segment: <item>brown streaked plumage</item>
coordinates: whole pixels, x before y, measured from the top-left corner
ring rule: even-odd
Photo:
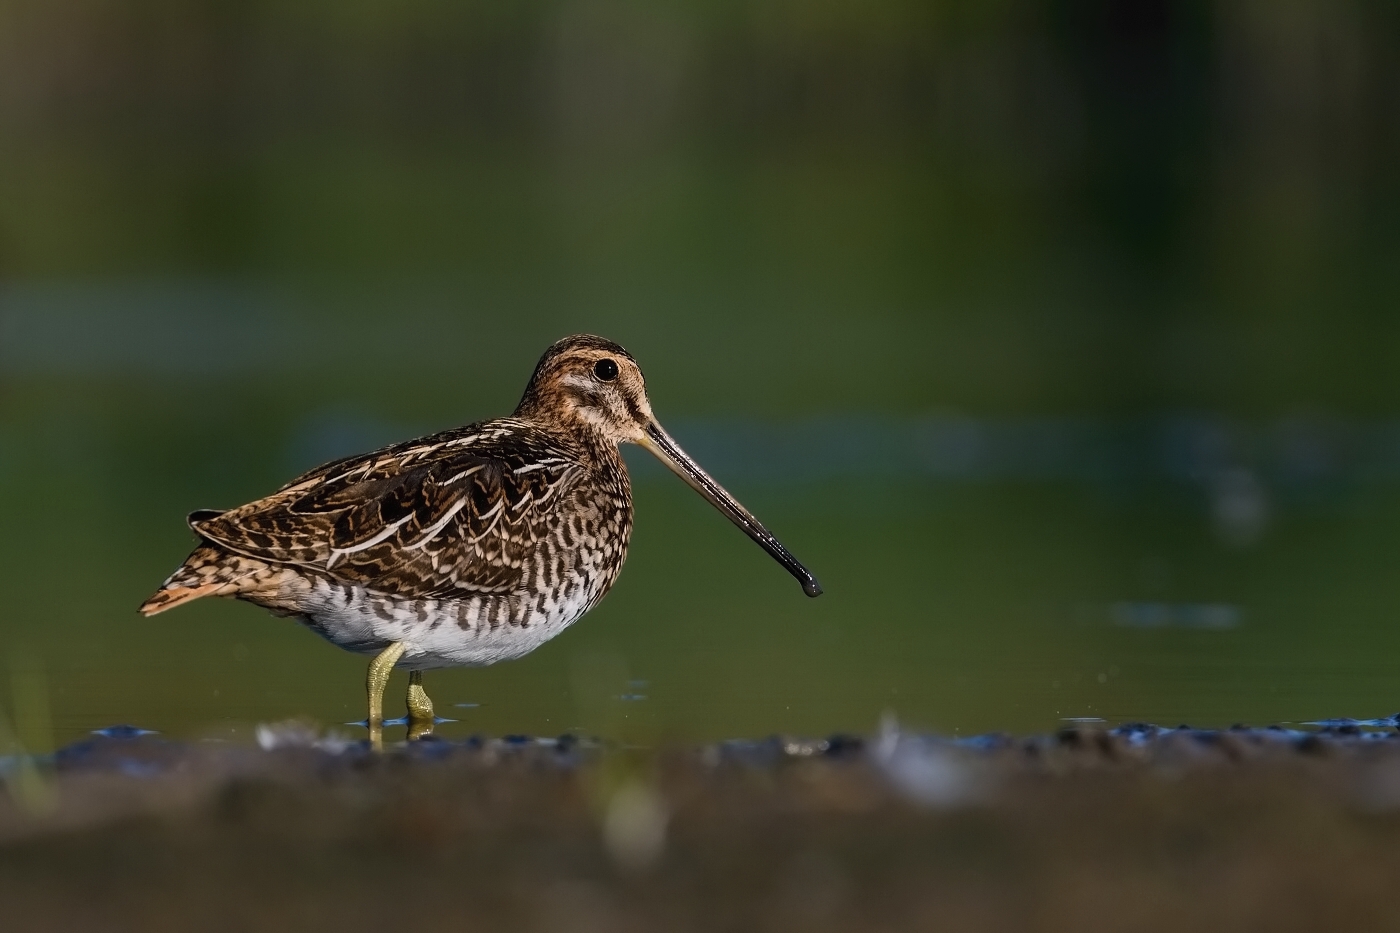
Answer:
[[[201,544],[139,611],[149,616],[205,595],[238,598],[299,619],[331,641],[352,651],[377,654],[369,679],[371,731],[378,744],[379,696],[392,666],[409,668],[411,734],[420,734],[432,724],[432,708],[421,688],[421,670],[447,666],[489,664],[528,653],[578,619],[610,590],[623,564],[632,527],[631,484],[617,445],[630,441],[646,447],[729,517],[799,579],[809,596],[821,593],[816,581],[748,512],[685,455],[654,419],[638,364],[622,347],[601,338],[583,335],[563,339],[545,351],[513,417],[472,424],[327,464],[296,479],[267,497],[227,511],[196,511],[188,519]]]

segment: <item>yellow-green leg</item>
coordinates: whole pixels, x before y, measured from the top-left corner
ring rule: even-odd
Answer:
[[[422,673],[418,671],[410,671],[407,699],[409,726],[408,739],[414,740],[431,733],[435,722],[434,708],[422,685]]]
[[[382,750],[382,730],[383,722],[382,707],[383,695],[393,668],[406,649],[404,643],[391,643],[370,662],[367,675],[368,723],[372,748],[377,751]]]

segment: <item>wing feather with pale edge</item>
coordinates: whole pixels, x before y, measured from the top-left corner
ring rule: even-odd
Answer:
[[[222,513],[194,512],[189,523],[199,535],[232,551],[272,563],[312,568],[340,581],[410,598],[513,592],[521,587],[539,535],[544,531],[543,512],[569,493],[586,472],[578,452],[562,439],[523,422],[503,420],[460,428],[327,464],[296,479],[272,495]]]

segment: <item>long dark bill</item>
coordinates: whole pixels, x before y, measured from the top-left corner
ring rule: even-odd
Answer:
[[[811,598],[821,595],[822,589],[815,577],[743,506],[690,458],[656,422],[652,421],[647,427],[646,434],[638,443],[654,455],[726,516],[766,551],[800,582],[805,593]]]

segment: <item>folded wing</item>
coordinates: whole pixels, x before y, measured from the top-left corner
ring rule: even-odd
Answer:
[[[520,589],[552,503],[568,495],[585,471],[576,453],[551,436],[519,424],[489,423],[455,430],[328,464],[296,479],[271,496],[226,512],[192,514],[191,525],[199,535],[232,551],[273,563],[312,568],[339,580],[416,598],[509,592]]]

